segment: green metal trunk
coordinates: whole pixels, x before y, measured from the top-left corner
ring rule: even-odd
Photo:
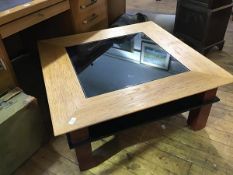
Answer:
[[[15,89],[0,98],[0,175],[8,175],[12,173],[24,162],[31,157],[34,152],[38,150],[45,140],[46,130],[41,116],[39,110],[36,99],[23,93],[20,89]]]

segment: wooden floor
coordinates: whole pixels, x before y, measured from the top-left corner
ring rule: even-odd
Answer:
[[[220,175],[233,175],[233,84],[219,88],[218,95],[221,99],[220,103],[214,105],[206,128],[201,131],[195,132],[188,129],[186,125],[186,118],[187,114],[178,115],[162,121],[153,123],[125,131],[111,137],[93,143],[95,153],[109,159],[97,167],[81,174],[76,160],[74,151],[70,151],[67,144],[65,135],[52,139],[50,143],[42,148],[15,173],[17,175],[74,175],[84,174],[91,175],[103,174],[110,175],[114,174],[125,175],[132,174],[147,175],[151,174],[160,175],[211,175],[215,174]],[[233,74],[233,22],[230,21],[226,37],[226,44],[222,52],[213,49],[207,56],[212,60],[229,71]],[[142,10],[147,8],[152,11],[166,12],[166,8],[172,14],[175,10],[175,5],[174,0],[163,0],[159,3],[154,0],[128,0],[128,9],[134,9],[139,8]]]

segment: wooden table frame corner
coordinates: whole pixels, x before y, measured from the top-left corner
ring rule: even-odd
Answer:
[[[41,41],[38,43],[44,79],[55,136],[64,134],[68,134],[68,139],[70,143],[71,147],[75,148],[79,164],[81,170],[85,170],[95,165],[96,161],[93,159],[91,147],[92,136],[89,132],[91,126],[98,125],[102,123],[118,120],[122,120],[123,116],[129,116],[129,115],[152,109],[151,113],[156,114],[160,114],[162,109],[166,107],[171,108],[171,113],[162,112],[164,116],[176,114],[178,112],[190,111],[187,123],[194,130],[199,130],[205,127],[211,108],[212,104],[216,99],[217,88],[233,82],[233,76],[229,73],[164,30],[153,22],[146,22],[128,26],[113,28],[87,33],[68,36]],[[66,51],[66,47],[74,46],[80,44],[136,33],[143,32],[191,71],[135,86],[100,95],[89,98],[86,98],[69,57]],[[196,99],[200,104],[191,103],[192,99]],[[73,117],[77,121],[72,124],[69,122]],[[178,109],[177,104],[182,104],[183,108]],[[188,99],[191,105],[185,105]],[[172,109],[177,107],[177,111]],[[131,120],[131,116],[126,119]]]

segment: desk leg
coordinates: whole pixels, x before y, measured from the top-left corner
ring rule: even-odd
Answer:
[[[70,141],[73,143],[79,143],[75,149],[77,158],[79,165],[79,167],[81,171],[86,170],[93,167],[95,165],[93,156],[92,155],[92,151],[91,142],[89,138],[89,132],[88,128],[84,128],[86,129],[83,129],[70,133]]]
[[[206,125],[210,112],[212,105],[213,104],[207,104],[209,105],[205,105],[197,109],[191,110],[189,113],[188,120],[187,122],[191,129],[196,131],[199,130],[203,129]],[[200,95],[200,100],[203,102],[207,102],[212,100],[212,99],[216,97],[217,89],[213,89],[205,92],[201,94]]]
[[[5,71],[0,71],[0,91],[2,91],[13,88],[18,85],[16,79],[14,71],[11,63],[9,58],[5,47],[0,35],[0,61],[3,62],[6,69]]]

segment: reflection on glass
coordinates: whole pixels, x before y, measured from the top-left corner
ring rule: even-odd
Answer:
[[[142,63],[159,68],[163,69],[168,70],[170,61],[170,54],[169,54],[160,47],[159,46],[152,43],[143,43],[142,41],[141,63]]]
[[[86,97],[90,97],[110,92],[132,86],[163,78],[177,74],[189,71],[188,69],[143,33],[138,33],[130,35],[94,42],[75,46],[67,48],[67,51],[71,59],[81,85],[86,96]]]

